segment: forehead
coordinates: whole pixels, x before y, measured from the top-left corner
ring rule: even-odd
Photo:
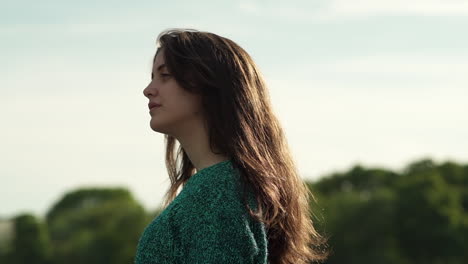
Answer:
[[[158,50],[154,58],[153,59],[153,64],[154,68],[156,68],[162,64],[164,64],[164,57],[163,50]]]

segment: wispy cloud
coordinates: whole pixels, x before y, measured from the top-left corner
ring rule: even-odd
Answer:
[[[244,12],[252,15],[277,17],[290,19],[294,21],[321,21],[362,18],[365,17],[402,15],[431,16],[468,15],[468,2],[463,0],[397,0],[322,0],[317,2],[307,1],[297,1],[292,5],[277,1],[263,4],[258,1],[243,1],[239,2],[239,9]]]
[[[365,56],[354,58],[342,59],[338,61],[328,62],[317,65],[318,68],[338,73],[393,73],[406,74],[416,76],[432,76],[436,75],[441,76],[462,76],[466,78],[468,75],[468,64],[464,58],[439,57],[435,56],[430,57],[424,56],[398,56],[381,55],[377,56]]]
[[[413,0],[409,1],[405,0],[356,0],[352,1],[346,0],[330,0],[326,6],[317,16],[324,19],[346,17],[346,18],[375,16],[386,15],[409,15],[436,16],[459,15],[464,15],[468,14],[468,2],[461,0]]]

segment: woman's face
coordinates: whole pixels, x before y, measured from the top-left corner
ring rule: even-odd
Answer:
[[[171,135],[177,138],[187,133],[190,133],[191,129],[200,124],[201,118],[201,101],[198,95],[192,94],[185,90],[179,85],[165,66],[164,57],[164,50],[160,50],[155,59],[152,72],[152,79],[148,86],[143,91],[144,95],[149,99],[149,103],[156,103],[162,105],[148,110],[151,117],[150,126],[154,131]]]

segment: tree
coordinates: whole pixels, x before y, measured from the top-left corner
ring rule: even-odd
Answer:
[[[139,238],[146,224],[146,214],[143,208],[134,199],[128,190],[122,188],[104,189],[93,188],[76,190],[67,194],[53,206],[47,214],[47,221],[53,246],[55,263],[116,263],[132,263]]]
[[[467,237],[468,216],[464,202],[466,198],[466,190],[468,186],[462,185],[468,175],[459,174],[456,167],[447,163],[439,167],[430,160],[426,159],[412,164],[408,166],[398,184],[397,191],[398,195],[396,221],[399,228],[397,232],[402,251],[415,263],[433,264],[446,263],[467,263],[468,260],[466,250],[468,248]]]
[[[34,216],[30,214],[22,214],[17,216],[13,219],[14,223],[14,237],[12,241],[12,250],[7,254],[5,263],[16,264],[28,263],[35,264],[47,264],[50,259],[50,245],[46,230],[45,225]]]
[[[311,210],[319,221],[315,221],[320,232],[329,236],[329,243],[332,253],[326,263],[374,263],[457,264],[468,263],[468,182],[468,166],[447,162],[438,165],[430,159],[425,158],[411,163],[400,173],[379,169],[367,169],[360,166],[355,166],[345,173],[334,173],[308,185],[319,203],[311,202]]]

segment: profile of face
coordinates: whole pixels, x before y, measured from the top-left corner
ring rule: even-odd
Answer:
[[[200,96],[189,92],[183,89],[174,78],[165,65],[164,56],[164,49],[160,49],[153,64],[152,75],[152,80],[143,91],[144,96],[148,98],[150,103],[155,103],[161,106],[150,108],[149,113],[151,117],[150,124],[152,130],[177,137],[183,136],[190,132],[194,127],[199,125],[202,121],[201,112],[201,101]]]

